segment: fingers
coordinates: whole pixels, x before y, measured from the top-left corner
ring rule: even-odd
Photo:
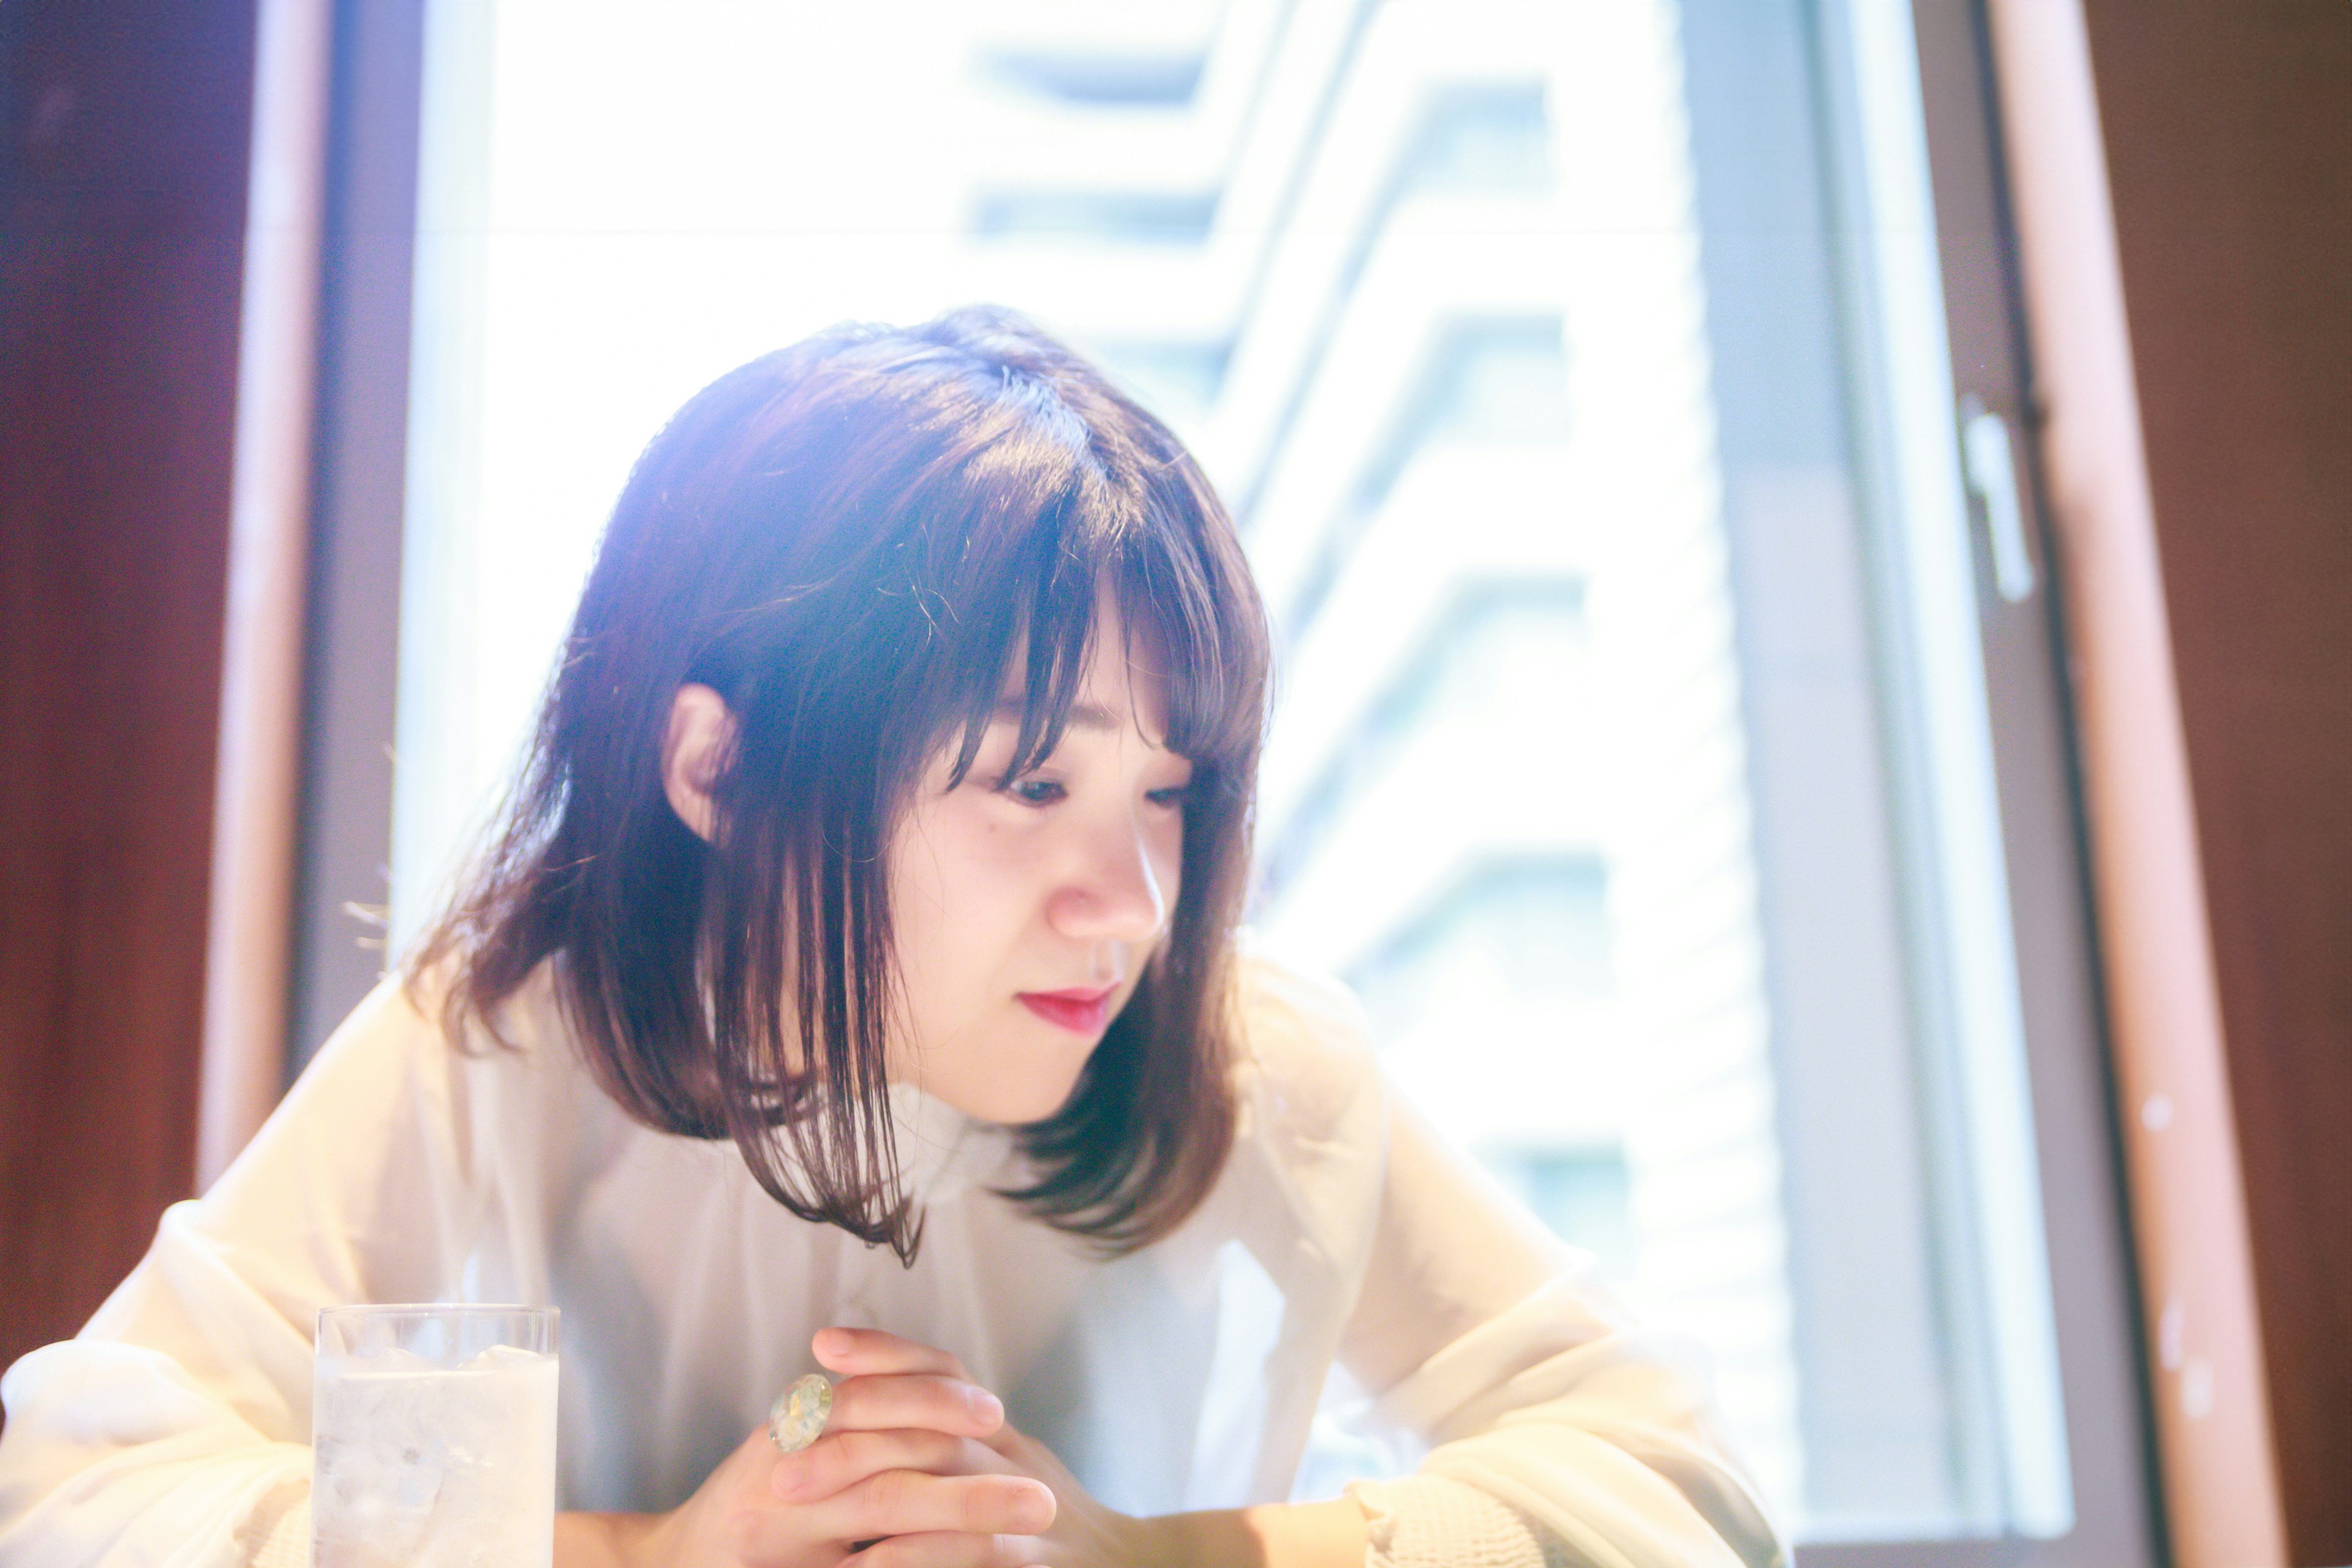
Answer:
[[[1031,1568],[1044,1560],[1045,1543],[1029,1537],[919,1533],[897,1537],[877,1542],[850,1561],[858,1568]]]
[[[835,1326],[820,1330],[812,1339],[812,1350],[821,1366],[848,1377],[880,1374],[921,1373],[970,1382],[969,1374],[959,1360],[948,1352],[883,1331]]]
[[[1083,1488],[1050,1447],[1016,1429],[1009,1421],[980,1440],[1000,1463],[991,1468],[1001,1468],[1043,1479],[1059,1496],[1083,1492]]]
[[[884,1331],[835,1326],[814,1334],[811,1347],[819,1363],[838,1377],[826,1434],[803,1452],[778,1459],[770,1474],[770,1491],[825,1538],[863,1546],[854,1556],[860,1568],[1019,1568],[1038,1562],[1044,1549],[1035,1537],[1052,1524],[1058,1506],[1047,1483],[1009,1471],[1012,1464],[984,1441],[1004,1429],[1004,1407],[950,1352]]]
[[[832,1411],[826,1424],[826,1433],[927,1427],[958,1436],[985,1437],[1003,1425],[1004,1409],[995,1395],[971,1384],[945,1376],[909,1374],[858,1377],[843,1381],[834,1391]]]
[[[855,1541],[930,1533],[1033,1536],[1049,1528],[1057,1510],[1052,1492],[1042,1483],[1029,1478],[1005,1475],[943,1476],[896,1469],[878,1472],[808,1508],[808,1512],[829,1538]]]
[[[942,1476],[1013,1473],[1010,1465],[983,1442],[929,1429],[831,1432],[806,1449],[774,1461],[769,1483],[776,1496],[788,1501],[806,1503],[824,1499],[885,1470],[912,1470]]]
[[[835,1327],[822,1330],[813,1338],[812,1348],[820,1363],[843,1379],[835,1389],[828,1431],[930,1426],[958,1436],[985,1436],[1003,1423],[1003,1407],[994,1395],[973,1384],[960,1361],[949,1352],[880,1331]]]

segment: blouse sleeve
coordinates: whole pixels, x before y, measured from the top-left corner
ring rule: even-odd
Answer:
[[[311,1359],[315,1314],[324,1305],[358,1300],[432,1300],[446,1294],[478,1208],[463,1149],[464,1085],[447,1047],[390,982],[336,1034],[244,1153],[205,1196],[167,1209],[148,1254],[75,1339],[29,1352],[0,1379],[7,1418],[0,1441],[0,1568],[69,1563],[108,1568],[307,1562]]]
[[[1372,1528],[1374,1563],[1409,1568],[1421,1563],[1476,1562],[1502,1565],[1570,1563],[1601,1568],[1766,1568],[1786,1562],[1785,1549],[1726,1447],[1696,1354],[1685,1343],[1634,1326],[1597,1283],[1591,1257],[1562,1247],[1508,1203],[1391,1091],[1387,1172],[1373,1251],[1342,1352],[1360,1380],[1379,1394],[1378,1412],[1432,1443],[1416,1477],[1357,1489]]]

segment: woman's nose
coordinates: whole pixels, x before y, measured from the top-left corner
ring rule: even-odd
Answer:
[[[1053,924],[1066,935],[1087,941],[1150,942],[1160,936],[1168,917],[1168,904],[1160,869],[1154,866],[1150,845],[1140,824],[1131,821],[1115,826],[1108,825],[1089,837],[1082,855],[1049,901],[1048,913]]]

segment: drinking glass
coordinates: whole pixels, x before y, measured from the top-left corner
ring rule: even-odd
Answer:
[[[557,1394],[556,1309],[477,1305],[373,1305],[325,1309],[320,1313],[315,1344],[313,1568],[550,1568],[552,1556]]]

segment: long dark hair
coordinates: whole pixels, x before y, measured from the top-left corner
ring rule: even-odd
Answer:
[[[607,527],[509,802],[452,905],[408,959],[412,984],[436,975],[451,1038],[495,1037],[494,1011],[551,958],[557,993],[591,1071],[630,1115],[663,1132],[734,1140],[762,1187],[790,1210],[914,1258],[920,1219],[898,1176],[887,1091],[887,1036],[896,983],[887,851],[925,763],[950,744],[962,779],[1018,655],[1026,694],[1009,782],[1054,750],[1076,699],[1104,588],[1167,680],[1168,746],[1189,758],[1180,898],[1165,941],[1059,1111],[1018,1131],[1031,1179],[1006,1194],[1048,1223],[1120,1252],[1163,1236],[1199,1205],[1232,1145],[1232,934],[1244,892],[1269,657],[1264,615],[1226,511],[1177,438],[1066,346],[1011,312],[974,308],[908,330],[843,326],[743,365],[690,399],[638,458]],[[680,823],[662,791],[661,741],[675,692],[688,681],[715,688],[736,721],[730,757],[713,790],[719,825],[708,844]]]

